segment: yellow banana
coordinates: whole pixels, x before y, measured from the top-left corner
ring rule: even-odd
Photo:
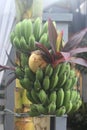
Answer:
[[[58,53],[61,49],[62,45],[63,34],[63,31],[62,31],[58,33],[56,44],[56,50]]]
[[[22,97],[22,103],[25,107],[25,105],[29,106],[30,105],[30,101],[28,99],[26,95],[26,90],[24,89]]]

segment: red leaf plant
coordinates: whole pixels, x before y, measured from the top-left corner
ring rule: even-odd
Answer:
[[[48,49],[43,45],[39,43],[36,43],[36,45],[42,52],[43,50],[43,54],[44,52],[49,60],[50,58],[49,63],[50,61],[53,66],[54,66],[60,63],[64,62],[68,62],[77,64],[87,67],[87,60],[86,60],[82,58],[78,58],[76,55],[80,53],[87,52],[87,47],[79,47],[79,45],[81,42],[83,38],[86,34],[87,32],[87,28],[73,35],[65,45],[62,45],[63,37],[62,35],[61,39],[59,37],[60,37],[57,32],[57,30],[54,25],[51,19],[49,19],[48,22],[48,35],[50,43],[51,49],[52,52],[50,53]],[[60,50],[57,50],[59,49],[55,47],[58,46],[60,47]],[[60,41],[57,42],[57,41],[58,37],[60,40]],[[56,44],[57,43],[57,46]]]

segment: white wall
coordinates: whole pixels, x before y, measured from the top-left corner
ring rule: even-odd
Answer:
[[[46,8],[51,5],[59,1],[63,1],[61,0],[43,0],[43,9]]]

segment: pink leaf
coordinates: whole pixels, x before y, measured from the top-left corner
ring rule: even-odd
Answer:
[[[83,39],[83,38],[87,32],[87,28],[84,29],[79,32],[74,34],[65,45],[63,49],[61,50],[64,51],[69,51],[75,48],[78,48],[79,46],[79,45]]]
[[[73,58],[69,60],[69,62],[81,65],[87,67],[87,60],[85,60],[81,58],[77,58],[73,57]]]
[[[70,51],[70,55],[72,56],[79,53],[87,52],[87,47],[83,47],[81,48],[77,48]]]

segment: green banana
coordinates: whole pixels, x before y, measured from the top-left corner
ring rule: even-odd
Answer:
[[[15,37],[14,37],[13,41],[13,45],[17,48],[15,49],[20,49],[21,48],[20,45],[20,41],[17,36]]]
[[[63,105],[66,106],[67,102],[71,101],[70,100],[71,94],[71,90],[66,90],[68,91],[64,91],[64,100]]]
[[[62,106],[56,110],[56,116],[60,116],[59,117],[64,115],[66,111],[66,110],[65,106]]]
[[[73,105],[71,101],[70,101],[68,102],[67,103],[65,106],[67,115],[72,109]]]
[[[50,48],[50,45],[48,41],[48,37],[47,33],[44,33],[40,38],[39,43],[43,44],[45,47]]]
[[[48,90],[50,86],[50,81],[49,76],[45,76],[43,80],[43,88],[44,90]]]
[[[75,87],[75,86],[77,82],[78,78],[76,76],[72,78],[72,83],[71,88]]]
[[[57,101],[56,99],[57,108],[61,107],[63,105],[64,99],[64,92],[62,88],[60,88],[57,92]]]
[[[50,95],[49,100],[50,104],[52,102],[55,102],[56,104],[57,96],[56,91],[53,91]]]
[[[13,45],[13,41],[15,36],[14,32],[11,32],[10,36],[10,40]]]
[[[27,21],[26,23],[27,19],[25,19],[21,21],[21,37],[22,35],[25,39],[25,28]]]
[[[71,78],[67,80],[66,81],[64,85],[63,84],[63,89],[66,90],[70,89],[72,86],[72,79]]]
[[[48,31],[48,21],[46,21],[43,25],[41,33],[41,37],[45,32],[46,34]]]
[[[76,112],[80,107],[82,105],[82,101],[80,100],[77,101],[79,102],[75,102],[72,107],[72,109],[70,113]]]
[[[45,105],[47,98],[47,96],[46,92],[42,89],[41,89],[38,95],[39,99],[43,105],[44,103]]]
[[[20,40],[21,34],[21,22],[20,22],[18,23],[17,23],[14,30],[15,34],[15,36],[17,36]]]
[[[77,99],[77,91],[76,90],[72,90],[71,93],[70,99],[72,103],[76,101]]]
[[[26,19],[24,23],[25,24],[24,27],[24,32],[27,45],[28,44],[29,38],[33,32],[33,27],[31,19],[26,20],[28,19]]]
[[[77,100],[81,99],[81,96],[79,92],[77,90]]]
[[[33,86],[33,82],[32,82],[28,79],[30,78],[24,77],[25,78],[20,80],[20,84],[21,84],[24,89],[25,87],[25,89],[30,91],[31,90]]]
[[[60,66],[59,77],[62,77],[67,70],[66,69],[67,63],[65,62],[66,63],[61,63]]]
[[[21,59],[20,63],[21,61],[21,66],[23,67],[27,67],[25,66],[28,65],[28,56],[23,53],[21,53]]]
[[[37,110],[40,114],[46,114],[47,112],[46,108],[41,104],[34,104]]]
[[[36,79],[38,79],[40,81],[44,80],[43,79],[43,70],[40,68],[38,68],[36,72]]]
[[[39,17],[35,19],[37,20],[34,21],[33,27],[33,31],[35,39],[37,42],[39,40],[41,31],[41,19]]]
[[[15,74],[18,79],[25,77],[24,76],[24,72],[20,67],[16,67],[15,70]]]
[[[36,104],[31,104],[30,107],[29,116],[33,117],[37,116],[41,115],[40,114],[37,109],[35,105]]]
[[[39,100],[38,95],[34,89],[31,90],[31,95],[33,99],[36,104],[40,103],[40,98]]]
[[[22,36],[20,39],[20,48],[24,51],[28,51],[28,44],[27,46],[26,41],[24,37]]]
[[[31,92],[32,91],[26,91],[26,95],[28,99],[29,100],[33,103],[36,103],[32,97]]]
[[[60,66],[62,65],[58,64],[53,70],[53,74],[57,73],[56,74],[58,75],[60,70]]]
[[[35,81],[35,75],[32,71],[27,65],[25,68],[25,73],[26,77],[28,77],[31,81]]]
[[[50,90],[54,90],[52,89],[56,88],[58,82],[58,78],[59,79],[57,74],[55,74],[51,76],[50,86]]]
[[[53,66],[52,68],[51,64],[48,64],[46,67],[45,71],[45,75],[49,76],[50,78],[53,72]]]
[[[34,83],[34,88],[37,92],[38,91],[41,89],[41,85],[40,81],[36,79]]]
[[[71,78],[75,77],[75,70],[73,69],[70,70],[70,74],[69,78]]]
[[[65,83],[67,79],[67,76],[66,71],[64,74],[60,76],[59,74],[59,80],[57,86],[62,87]]]
[[[32,110],[28,112],[29,116],[32,117],[36,117],[40,116],[40,113],[36,111],[32,111]]]
[[[70,74],[70,72],[71,68],[69,63],[67,63],[66,66],[66,70],[67,80],[69,78]]]
[[[29,37],[28,48],[30,51],[36,50],[35,49],[35,39],[34,35],[32,35]]]
[[[56,103],[55,102],[51,102],[48,106],[48,114],[52,114],[50,115],[55,114],[56,107]]]

